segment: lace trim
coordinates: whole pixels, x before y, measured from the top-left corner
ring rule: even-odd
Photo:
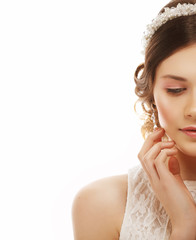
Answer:
[[[128,188],[127,201],[124,218],[122,226],[119,240],[155,240],[159,239],[165,240],[169,239],[171,232],[171,224],[168,216],[165,210],[158,199],[156,197],[151,187],[150,183],[146,174],[141,165],[139,165],[129,170],[128,175]],[[184,181],[184,182],[191,193],[196,202],[196,180],[195,184],[191,181]]]

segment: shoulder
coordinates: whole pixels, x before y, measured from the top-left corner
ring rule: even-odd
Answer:
[[[124,215],[127,197],[127,187],[128,177],[126,173],[125,175],[121,175],[104,178],[91,183],[80,190],[75,197],[72,207],[72,214],[75,240],[106,239],[119,239],[119,235]]]

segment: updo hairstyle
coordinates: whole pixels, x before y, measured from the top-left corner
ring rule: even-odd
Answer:
[[[182,16],[169,21],[162,25],[155,33],[152,37],[145,51],[145,62],[139,65],[136,70],[134,76],[134,80],[136,84],[135,88],[135,92],[138,97],[138,99],[135,104],[135,111],[137,103],[141,104],[143,110],[143,114],[141,117],[144,121],[144,122],[141,128],[141,132],[144,140],[148,134],[152,132],[155,127],[161,127],[159,122],[157,109],[154,103],[153,91],[154,79],[156,71],[157,66],[164,60],[170,56],[177,51],[194,43],[196,43],[196,15],[191,15],[189,16]],[[175,0],[170,2],[158,13],[163,13],[165,7],[176,7],[180,2],[181,4],[188,3],[195,4],[196,0]],[[144,70],[141,73],[139,77],[140,70]]]

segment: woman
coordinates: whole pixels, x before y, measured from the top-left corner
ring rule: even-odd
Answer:
[[[145,115],[145,119],[142,131],[145,141],[138,155],[141,165],[131,169],[127,175],[118,176],[102,179],[87,186],[80,191],[75,198],[73,205],[73,223],[75,240],[128,240],[145,239],[196,240],[196,234],[196,117],[196,0],[178,0],[169,2],[160,12],[156,19],[148,27],[148,31],[145,35],[145,63],[138,66],[135,73],[136,93],[142,105]],[[143,70],[141,76],[137,75]]]

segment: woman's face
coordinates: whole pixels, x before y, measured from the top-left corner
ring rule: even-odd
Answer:
[[[163,61],[157,68],[155,76],[154,91],[153,90],[154,96],[155,104],[157,108],[160,125],[165,129],[166,133],[171,139],[175,141],[177,146],[180,151],[187,155],[192,156],[196,156],[196,44],[190,46],[178,51]],[[181,130],[187,127],[195,127],[195,131],[189,131],[185,132]],[[190,137],[190,134],[195,135]]]

